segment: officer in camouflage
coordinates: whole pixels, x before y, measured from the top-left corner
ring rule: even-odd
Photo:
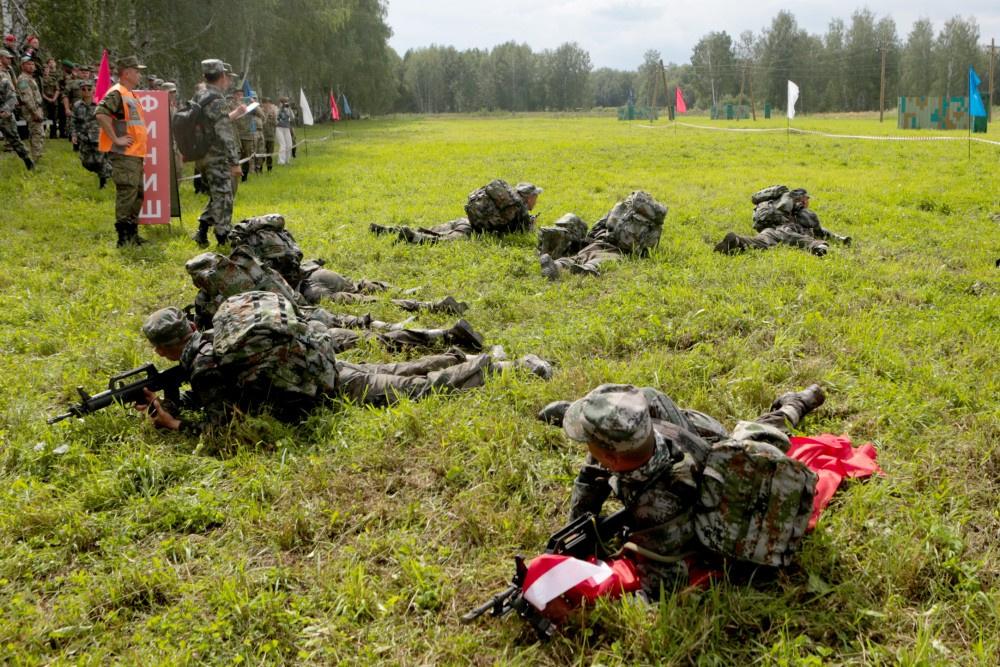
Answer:
[[[726,254],[734,254],[747,249],[757,249],[764,250],[783,244],[808,250],[816,256],[824,256],[829,250],[828,239],[835,239],[849,246],[852,240],[850,236],[841,236],[822,227],[816,214],[809,208],[810,196],[804,188],[789,190],[783,186],[773,186],[755,194],[752,199],[757,207],[755,211],[755,228],[760,230],[755,237],[746,237],[730,232],[715,246],[714,251]],[[758,212],[761,208],[769,205],[771,200],[756,201],[759,195],[770,191],[779,197],[783,197],[791,200],[791,215],[779,216],[779,220],[758,222]],[[788,208],[783,208],[784,212],[788,213]]]
[[[485,233],[500,234],[524,231],[531,228],[536,216],[531,216],[530,211],[534,209],[542,189],[529,182],[521,182],[514,188],[500,178],[469,194],[466,208],[467,216],[427,228],[413,228],[406,226],[386,226],[374,223],[370,223],[370,231],[377,235],[396,234],[398,241],[419,244],[428,244],[467,239],[474,233]]]
[[[112,169],[105,153],[100,152],[98,145],[100,133],[100,127],[96,119],[95,113],[97,106],[93,100],[93,84],[88,81],[83,81],[80,87],[82,97],[73,105],[71,120],[71,142],[79,148],[80,159],[83,167],[99,176],[99,188],[103,189],[107,181],[112,176]]]
[[[283,358],[280,365],[293,368],[299,375],[294,378],[281,370],[260,367],[275,361],[265,353],[259,356],[267,361],[227,367],[224,356],[215,352],[216,331],[200,332],[178,308],[164,308],[150,315],[141,329],[159,356],[178,362],[187,372],[192,391],[187,392],[181,406],[169,406],[153,393],[147,391],[148,404],[137,406],[140,411],[146,411],[158,426],[195,433],[228,424],[238,412],[270,408],[279,419],[293,420],[330,398],[340,397],[361,405],[380,406],[390,405],[406,397],[416,400],[436,392],[463,390],[482,386],[487,375],[509,368],[531,368],[519,362],[498,361],[488,354],[480,354],[470,358],[459,349],[407,362],[380,364],[355,364],[337,360],[329,338],[321,328],[310,325],[307,333],[299,335],[299,355],[292,361]],[[249,296],[254,311],[266,311],[282,300],[275,294],[255,292],[232,298],[247,302]],[[173,414],[178,408],[204,411],[205,418],[199,421],[178,420]],[[262,335],[255,343],[262,352],[275,346]],[[241,382],[235,378],[254,379]]]
[[[539,228],[538,252],[542,275],[554,281],[564,269],[576,275],[599,275],[599,264],[609,261],[617,261],[627,255],[645,256],[658,244],[667,208],[642,191],[636,191],[625,200],[616,204],[611,211],[598,221],[588,233],[584,222],[574,214],[568,214],[556,221],[552,227]]]
[[[20,139],[15,122],[14,110],[17,103],[17,95],[15,87],[8,74],[8,69],[13,58],[13,54],[5,48],[0,48],[0,134],[5,142],[9,142],[13,150],[23,161],[27,170],[32,170],[35,166],[28,149]]]
[[[27,124],[30,148],[32,159],[37,162],[43,155],[43,124],[44,116],[43,99],[34,75],[36,64],[31,56],[26,55],[21,57],[20,72],[17,82],[18,91],[21,102],[22,115]]]
[[[661,585],[671,587],[675,581],[687,582],[689,556],[701,560],[714,557],[699,541],[695,526],[703,474],[714,448],[733,442],[743,444],[784,440],[787,451],[787,429],[825,400],[819,385],[777,398],[770,411],[752,423],[741,422],[731,434],[716,420],[700,412],[679,409],[669,397],[653,388],[638,388],[631,385],[603,384],[573,404],[563,401],[550,404],[539,413],[539,419],[562,426],[570,439],[588,444],[589,453],[574,483],[570,509],[571,521],[589,512],[599,516],[604,502],[613,493],[632,514],[627,539],[631,544],[644,592],[653,600],[658,599]]]
[[[242,174],[238,146],[229,114],[230,110],[226,102],[226,92],[230,86],[230,80],[222,61],[215,59],[206,59],[201,64],[206,86],[194,96],[194,102],[201,105],[206,127],[210,128],[212,138],[209,150],[197,164],[203,183],[209,190],[210,199],[199,219],[199,228],[191,238],[200,246],[208,246],[208,229],[213,229],[216,240],[220,245],[228,242],[234,205],[235,186]]]

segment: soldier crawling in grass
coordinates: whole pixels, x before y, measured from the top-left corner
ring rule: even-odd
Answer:
[[[787,431],[825,400],[819,385],[777,397],[769,412],[751,422],[740,422],[731,433],[716,419],[696,411],[680,409],[668,396],[652,388],[605,384],[573,403],[563,401],[549,404],[538,415],[543,421],[562,426],[570,439],[586,443],[589,453],[574,483],[570,509],[571,521],[589,512],[599,516],[604,502],[613,493],[631,513],[626,550],[632,553],[645,595],[658,600],[661,586],[670,588],[676,583],[688,583],[689,567],[723,558],[758,565],[785,566],[800,543],[811,514],[816,477],[805,465],[784,455],[790,445]],[[730,505],[733,498],[756,498],[754,508]]]
[[[530,214],[543,190],[531,183],[521,182],[514,188],[502,179],[498,179],[469,194],[465,209],[467,217],[460,218],[428,228],[413,228],[406,226],[387,226],[371,223],[370,230],[377,235],[396,234],[399,241],[420,244],[431,244],[440,242],[467,239],[474,233],[499,235],[522,232],[531,229],[537,217]]]
[[[179,363],[186,372],[192,389],[183,396],[181,405],[168,405],[147,389],[148,404],[136,406],[161,427],[198,433],[210,428],[226,426],[239,412],[270,410],[279,419],[294,420],[331,398],[340,397],[363,405],[378,406],[390,405],[405,397],[417,400],[438,391],[458,391],[483,386],[487,375],[509,368],[525,368],[547,379],[552,374],[550,365],[544,374],[520,360],[513,362],[500,360],[488,353],[470,357],[456,347],[444,354],[399,363],[377,364],[349,363],[335,359],[335,343],[322,323],[302,319],[296,306],[284,296],[270,292],[247,292],[225,300],[213,319],[213,330],[199,331],[178,308],[164,308],[148,316],[142,331],[160,356]],[[181,420],[174,415],[180,408],[203,411],[199,420]]]
[[[754,229],[760,233],[754,237],[745,237],[729,232],[714,248],[717,253],[734,254],[749,248],[766,250],[782,243],[809,250],[815,256],[824,256],[829,250],[828,239],[834,239],[850,246],[851,236],[843,237],[822,227],[817,216],[810,208],[810,196],[803,187],[789,191],[786,186],[778,185],[760,190],[750,198],[755,207],[753,217]]]
[[[585,223],[575,214],[568,214],[556,221],[552,227],[539,228],[538,250],[542,274],[550,280],[555,280],[563,270],[567,270],[576,275],[599,275],[599,264],[609,261],[617,261],[628,255],[645,256],[659,243],[667,208],[642,191],[636,191],[626,199],[618,203],[588,231]]]

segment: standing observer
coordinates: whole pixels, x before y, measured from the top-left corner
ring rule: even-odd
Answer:
[[[116,185],[115,228],[118,236],[117,247],[147,243],[138,233],[138,220],[143,202],[143,169],[147,140],[146,126],[138,96],[133,92],[142,80],[141,70],[145,68],[135,56],[129,56],[117,62],[118,82],[105,95],[95,110],[96,118],[100,127],[99,150],[107,154],[112,167],[112,179]]]

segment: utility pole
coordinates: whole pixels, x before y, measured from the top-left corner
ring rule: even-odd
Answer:
[[[741,84],[739,96],[739,102],[736,115],[737,123],[740,119],[740,112],[743,102],[743,96],[744,86],[747,76],[747,69],[745,64],[741,78]]]
[[[885,86],[886,80],[886,76],[885,72],[886,68],[886,57],[888,48],[887,44],[883,40],[881,47],[882,54],[881,69],[880,98],[880,123],[883,123],[884,109]]]
[[[660,59],[659,63],[661,76],[665,94],[665,102],[667,107],[668,113],[668,120],[670,116],[670,112],[671,102],[669,92],[667,88],[667,80],[666,76],[665,69],[662,59]]]
[[[995,38],[991,39],[990,52],[990,63],[989,86],[989,105],[987,109],[988,122],[992,122],[992,110],[994,103],[994,65],[996,50]]]
[[[748,63],[747,65],[749,73],[749,90],[751,109],[752,115],[752,119],[756,122],[755,107],[755,103],[753,89],[753,72]]]

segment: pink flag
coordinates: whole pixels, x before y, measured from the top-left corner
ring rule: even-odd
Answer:
[[[675,105],[677,112],[682,113],[686,112],[687,108],[680,88],[678,86],[676,89],[676,100]]]
[[[101,62],[98,75],[95,86],[94,95],[94,99],[95,103],[99,103],[112,85],[107,51],[105,49]]]
[[[330,94],[331,118],[333,121],[340,120],[340,116],[339,109],[336,103],[334,95],[331,90]]]

